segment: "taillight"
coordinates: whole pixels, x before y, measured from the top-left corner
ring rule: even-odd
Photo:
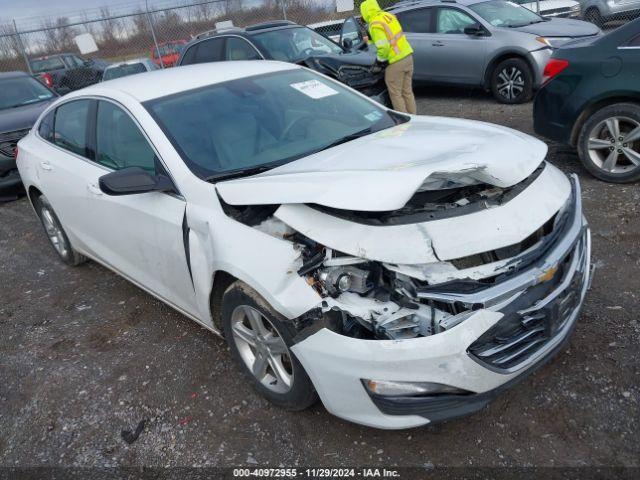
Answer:
[[[50,73],[45,73],[41,75],[41,77],[47,87],[52,88],[53,86],[53,79]]]
[[[569,66],[568,60],[551,58],[546,65],[543,72],[543,83],[547,82],[556,76],[564,70]]]

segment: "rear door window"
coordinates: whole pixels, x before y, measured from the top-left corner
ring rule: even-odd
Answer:
[[[53,141],[54,135],[54,123],[55,111],[53,110],[44,117],[40,123],[38,131],[39,135],[44,139],[49,141]]]
[[[194,45],[187,50],[181,63],[183,65],[211,62],[215,62],[224,60],[224,46],[225,38],[216,38],[214,39],[206,40]]]
[[[90,100],[78,100],[63,104],[57,108],[55,116],[54,136],[53,140],[55,144],[64,149],[81,156],[87,156],[86,140],[87,134],[88,115],[90,107]]]
[[[432,22],[432,16],[433,8],[422,8],[419,9],[398,13],[397,17],[402,27],[403,31],[410,33],[433,33]]]

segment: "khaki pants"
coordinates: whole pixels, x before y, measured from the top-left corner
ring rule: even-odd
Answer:
[[[385,80],[389,93],[393,108],[398,111],[412,114],[416,114],[416,104],[412,88],[412,79],[414,67],[413,60],[413,56],[410,55],[388,66],[385,71]]]

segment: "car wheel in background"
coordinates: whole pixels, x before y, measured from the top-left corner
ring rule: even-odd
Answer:
[[[292,411],[302,410],[317,402],[317,395],[312,383],[301,364],[290,350],[296,331],[290,323],[270,307],[260,295],[242,281],[236,281],[225,291],[222,301],[222,317],[224,334],[233,356],[247,377],[258,392],[276,405]]]
[[[86,261],[85,257],[74,250],[58,218],[46,197],[43,194],[34,200],[34,205],[49,240],[52,246],[64,263],[72,266],[76,266]]]
[[[532,96],[533,86],[533,79],[530,67],[523,59],[517,58],[511,58],[501,61],[495,68],[491,76],[491,90],[494,96],[500,103],[513,104],[523,103],[530,100]]]
[[[602,108],[588,118],[581,129],[578,140],[578,152],[582,162],[587,170],[596,177],[605,181],[617,183],[626,183],[640,180],[640,105],[628,103],[619,103]]]
[[[584,17],[585,19],[600,28],[602,28],[604,21],[602,16],[598,8],[592,7],[587,10]]]

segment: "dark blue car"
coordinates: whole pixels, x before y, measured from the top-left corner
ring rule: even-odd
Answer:
[[[57,94],[29,75],[22,72],[0,73],[0,201],[15,199],[22,190],[22,183],[16,165],[16,146],[18,141],[27,134],[41,113],[51,102],[57,98]]]
[[[544,71],[545,82],[534,100],[534,128],[537,133],[555,141],[577,147],[580,158],[586,169],[596,177],[608,182],[625,183],[640,180],[640,18],[604,36],[591,39],[573,41],[555,51]]]

